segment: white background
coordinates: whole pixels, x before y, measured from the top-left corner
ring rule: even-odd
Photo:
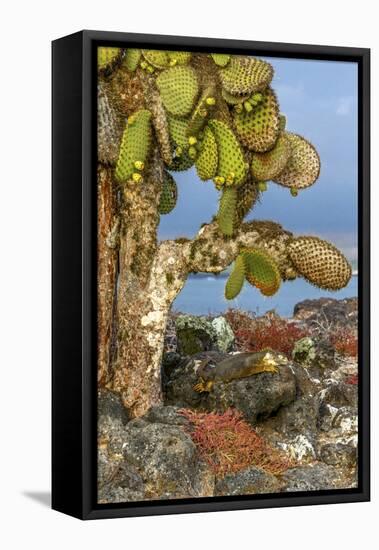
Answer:
[[[134,32],[367,47],[372,47],[373,148],[373,302],[377,296],[378,264],[375,249],[378,217],[374,209],[377,205],[378,95],[378,20],[373,1],[299,0],[199,1],[193,0],[169,2],[165,0],[19,1],[2,3],[0,38],[1,42],[0,129],[1,140],[0,198],[1,380],[0,405],[1,438],[0,469],[0,543],[4,549],[132,548],[176,549],[199,548],[230,549],[257,548],[304,549],[329,548],[358,549],[362,544],[370,549],[377,546],[379,508],[377,499],[378,455],[374,450],[378,440],[375,433],[379,399],[375,396],[376,366],[373,360],[373,502],[366,503],[282,509],[82,522],[50,510],[46,504],[50,481],[50,41],[83,28]],[[375,344],[378,308],[373,307],[373,359],[377,351]]]

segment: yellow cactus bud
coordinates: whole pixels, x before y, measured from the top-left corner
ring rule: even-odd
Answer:
[[[252,105],[249,101],[245,101],[243,105],[245,109],[247,112],[251,112],[253,110],[253,106]]]
[[[263,95],[259,92],[253,94],[251,99],[257,102],[258,103],[262,101],[263,97]]]
[[[132,180],[136,183],[140,183],[142,179],[142,175],[138,173],[133,173],[132,176]]]
[[[258,187],[259,191],[263,192],[267,191],[267,183],[264,181],[260,181],[262,182],[258,182]]]
[[[298,196],[298,190],[295,188],[291,188],[290,191],[291,195],[294,197]]]
[[[147,69],[148,65],[148,63],[144,60],[143,59],[140,63],[140,67],[145,70]]]
[[[235,175],[233,172],[229,174],[228,175],[225,181],[225,182],[227,186],[233,185],[235,177]]]
[[[175,151],[175,153],[176,157],[180,157],[183,153],[183,151],[182,147],[177,147]]]
[[[205,102],[206,102],[207,105],[212,106],[216,104],[216,99],[214,97],[210,96],[211,97],[207,97]]]
[[[197,138],[194,136],[190,136],[188,139],[189,146],[190,145],[195,145],[197,142]]]
[[[217,176],[214,178],[214,182],[217,184],[223,185],[225,182],[225,178],[221,176]]]
[[[169,61],[169,65],[173,67],[173,66],[177,65],[177,59],[173,58]]]
[[[134,162],[134,166],[137,170],[142,171],[144,168],[144,163],[142,161],[138,161],[138,160]]]
[[[193,159],[196,158],[197,154],[197,151],[195,147],[194,146],[190,146],[188,150],[189,157]]]
[[[147,71],[148,72],[152,74],[153,72],[154,74],[154,70],[155,70],[153,66],[149,65],[148,65],[146,69]]]

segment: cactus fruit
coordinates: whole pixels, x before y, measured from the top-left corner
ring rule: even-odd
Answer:
[[[225,67],[229,62],[231,57],[229,54],[221,54],[213,53],[211,54],[210,54],[213,60],[216,64],[217,65],[221,67]]]
[[[244,283],[245,277],[245,265],[243,257],[240,255],[238,255],[235,261],[233,269],[226,283],[225,288],[225,299],[230,300],[236,298],[241,291]]]
[[[178,192],[177,191],[177,185],[173,177],[165,170],[163,179],[162,188],[158,209],[159,213],[163,215],[171,212],[174,208],[176,204]]]
[[[151,143],[151,113],[147,110],[142,109],[130,117],[127,125],[124,131],[121,143],[115,171],[115,177],[120,182],[127,182],[131,177],[135,170],[135,161],[146,163]]]
[[[268,253],[262,250],[253,248],[242,249],[241,252],[245,265],[245,272],[246,280],[252,285],[259,289],[262,294],[266,296],[272,296],[279,290],[281,282],[281,276],[277,264]]]
[[[115,66],[121,58],[122,51],[120,48],[104,47],[98,47],[97,53],[98,67],[99,72],[104,75],[107,75],[111,73]]]
[[[105,164],[112,164],[116,162],[118,155],[123,128],[124,124],[122,118],[114,108],[108,97],[108,89],[103,83],[99,83],[98,90],[97,128],[98,150],[98,160]]]
[[[262,91],[270,84],[273,76],[273,69],[270,64],[262,60],[254,58],[234,56],[226,68],[220,70],[220,77],[223,88],[232,95],[245,94],[249,94]]]
[[[177,64],[178,65],[184,65],[188,64],[190,60],[192,55],[190,52],[178,51],[168,51],[166,52],[169,58],[169,64],[173,66]]]
[[[142,50],[142,54],[146,61],[152,66],[159,69],[163,69],[168,67],[169,63],[169,57],[166,51],[160,50]]]
[[[311,186],[318,178],[320,171],[320,161],[319,156],[314,146],[302,137],[296,134],[286,133],[288,139],[291,147],[291,155],[283,171],[274,178],[275,183],[291,188],[301,189]]]
[[[219,208],[217,216],[218,225],[222,233],[227,236],[232,236],[234,230],[235,216],[237,200],[237,190],[234,188],[225,188],[222,193],[221,200],[220,198]]]
[[[200,152],[195,163],[198,175],[204,181],[214,178],[216,175],[218,164],[218,155],[216,139],[212,130],[207,126],[204,131],[204,136],[201,145]]]
[[[184,116],[190,113],[195,103],[199,91],[199,87],[196,73],[192,67],[186,66],[175,66],[161,72],[157,78],[156,82],[162,98],[163,103],[168,112],[175,116]]]
[[[291,148],[290,143],[285,133],[279,134],[279,136],[273,149],[264,153],[255,153],[253,156],[251,166],[252,174],[255,180],[271,180],[276,176],[282,172],[291,154]]]
[[[139,49],[127,49],[123,62],[123,64],[129,72],[134,72],[137,68],[139,64],[141,56],[141,50]]]
[[[338,290],[345,287],[349,282],[352,274],[351,267],[349,263],[341,252],[334,246],[328,242],[316,237],[305,237],[294,238],[288,246],[288,253],[290,258],[299,274],[309,282],[320,288],[327,290]]]
[[[247,171],[244,155],[240,145],[234,133],[225,123],[218,120],[211,120],[208,125],[213,131],[215,135],[218,151],[218,176],[224,177],[228,184],[237,185],[241,184],[245,179]],[[230,183],[230,177],[232,180]]]
[[[242,144],[246,146],[249,150],[257,152],[265,152],[271,149],[274,145],[279,134],[279,109],[275,93],[269,87],[264,94],[261,102],[249,113],[244,109],[240,112],[234,111],[234,122],[237,133]]]

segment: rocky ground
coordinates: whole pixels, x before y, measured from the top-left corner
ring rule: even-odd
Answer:
[[[141,418],[131,420],[116,394],[103,390],[99,392],[98,443],[98,500],[103,503],[146,500],[319,490],[355,487],[357,458],[357,359],[338,352],[326,335],[347,327],[355,331],[357,318],[357,302],[353,299],[339,301],[323,299],[303,301],[295,306],[293,323],[308,330],[308,335],[295,342],[289,365],[281,366],[278,374],[264,373],[226,383],[218,382],[209,394],[198,394],[192,389],[197,379],[196,371],[202,358],[210,357],[216,363],[239,350],[231,327],[223,316],[212,319],[174,314],[168,325],[162,368],[164,403],[151,409]],[[289,461],[289,468],[274,474],[265,468],[252,465],[238,471],[219,476],[202,457],[198,447],[191,436],[191,421],[180,413],[182,408],[195,412],[219,412],[237,410],[260,437]]]

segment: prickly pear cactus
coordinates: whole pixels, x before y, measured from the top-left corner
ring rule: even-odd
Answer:
[[[184,116],[189,114],[194,106],[199,90],[198,81],[196,73],[191,67],[185,66],[175,66],[160,73],[156,82],[166,109],[171,114],[175,116]]]
[[[217,234],[226,242],[231,242],[248,229],[245,219],[267,188],[270,181],[289,189],[293,196],[314,184],[320,174],[320,158],[314,146],[302,136],[286,130],[287,119],[280,111],[279,101],[273,87],[274,68],[266,61],[253,57],[219,53],[201,54],[188,52],[142,49],[98,48],[99,80],[99,162],[113,166],[115,180],[120,184],[140,184],[143,193],[144,178],[153,150],[157,150],[162,162],[163,180],[157,184],[157,201],[159,214],[169,214],[175,207],[177,200],[177,185],[169,172],[185,171],[194,167],[200,179],[214,185],[219,192],[219,207],[215,222]],[[315,237],[300,237],[291,239],[285,252],[271,253],[260,246],[248,248],[244,241],[239,241],[234,267],[225,289],[225,297],[232,300],[240,291],[245,279],[268,297],[279,290],[281,281],[301,276],[321,288],[335,290],[346,286],[351,276],[351,268],[344,256],[332,245]]]
[[[279,290],[281,282],[281,276],[277,264],[267,252],[257,249],[243,249],[241,252],[245,265],[246,280],[252,285],[259,289],[264,296],[272,296]]]
[[[178,194],[177,185],[173,177],[165,170],[164,177],[162,187],[162,191],[160,196],[160,200],[158,209],[159,213],[163,215],[168,214],[173,210],[176,204]]]
[[[280,173],[273,178],[275,182],[286,187],[300,189],[308,187],[316,181],[320,172],[320,158],[314,146],[301,136],[295,134],[287,133],[285,135],[289,141],[291,152],[288,162]]]
[[[124,131],[120,147],[115,173],[115,177],[119,182],[124,183],[131,179],[138,184],[142,179],[142,171],[144,170],[150,148],[151,140],[151,113],[147,110],[140,110],[129,118],[127,125]]]
[[[245,280],[245,263],[242,255],[238,255],[235,261],[234,267],[227,281],[225,288],[225,299],[230,300],[236,298],[241,291]]]
[[[234,231],[236,210],[237,200],[237,192],[235,188],[228,187],[230,188],[225,188],[220,199],[219,209],[217,218],[218,222],[219,228],[224,235],[228,236],[232,236]]]
[[[299,273],[308,281],[318,287],[328,290],[339,290],[347,285],[351,277],[351,267],[341,252],[334,246],[328,242],[316,237],[298,237],[292,241],[289,247],[289,255]]]

